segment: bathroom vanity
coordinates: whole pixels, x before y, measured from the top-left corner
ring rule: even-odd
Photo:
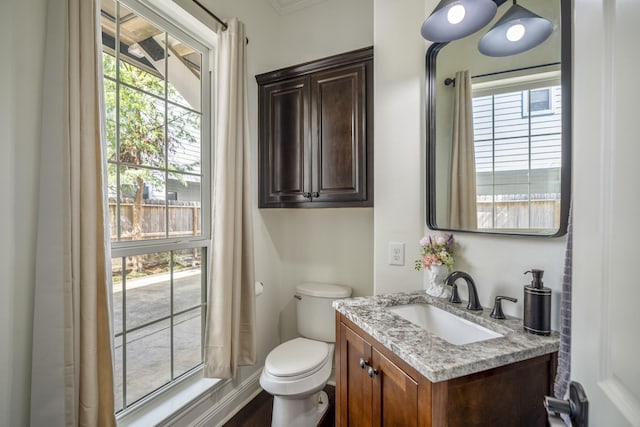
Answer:
[[[546,336],[531,335],[523,330],[521,319],[511,318],[500,320],[490,318],[488,309],[478,312],[470,312],[462,305],[431,297],[422,291],[334,301],[336,311],[336,426],[351,426],[545,426],[547,420],[542,397],[551,394],[556,367],[559,339],[556,333]],[[461,331],[447,337],[449,323],[469,323],[468,328],[461,324]],[[427,314],[406,314],[404,308],[420,307],[429,309]],[[420,321],[436,324],[436,329],[432,329]],[[471,329],[482,329],[480,335]]]

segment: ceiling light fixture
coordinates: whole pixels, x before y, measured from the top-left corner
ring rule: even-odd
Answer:
[[[546,40],[552,33],[554,29],[552,22],[547,19],[540,16],[521,6],[516,4],[516,0],[514,0],[512,6],[500,19],[480,40],[478,46],[479,51],[485,55],[495,57],[502,57],[521,53],[531,49],[537,46]]]
[[[440,2],[422,25],[421,31],[422,37],[433,42],[447,42],[465,37],[479,30],[490,22],[495,16],[497,9],[496,3],[492,0],[441,0]]]

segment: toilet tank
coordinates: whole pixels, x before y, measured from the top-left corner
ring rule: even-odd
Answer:
[[[352,289],[346,286],[333,284],[321,283],[304,283],[296,286],[296,306],[298,331],[301,336],[311,339],[327,342],[335,342],[335,311],[331,305],[334,300],[350,297]]]

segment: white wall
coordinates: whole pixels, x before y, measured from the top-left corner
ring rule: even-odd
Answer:
[[[437,4],[436,0],[403,0],[401,9],[394,1],[374,0],[375,92],[375,167],[374,248],[375,294],[381,293],[422,289],[423,274],[414,271],[412,261],[419,256],[418,240],[427,232],[425,210],[425,175],[424,74],[425,70],[424,57],[429,44],[422,39],[419,32],[422,21]],[[460,232],[455,234],[459,250],[456,261],[456,269],[467,271],[476,279],[481,304],[491,306],[496,295],[507,295],[519,298],[518,304],[504,304],[505,313],[522,317],[522,287],[530,281],[521,274],[532,267],[545,269],[545,285],[553,289],[552,327],[556,328],[566,238],[551,239],[478,235]],[[389,241],[406,241],[406,265],[402,267],[387,266],[387,247]]]
[[[3,204],[0,235],[2,246],[0,271],[3,275],[0,285],[0,377],[0,425],[15,426],[28,425],[33,309],[35,235],[37,203],[38,159],[41,87],[43,74],[44,37],[46,1],[22,2],[18,0],[12,0],[1,3],[0,23],[3,58],[0,68],[1,99],[0,104],[0,127],[2,134],[2,153],[0,157],[3,188]],[[23,31],[24,23],[29,23],[29,31]]]
[[[353,287],[356,295],[372,294],[373,212],[372,208],[330,209],[257,209],[257,193],[254,199],[255,207],[256,279],[265,282],[265,291],[259,301],[260,348],[263,356],[276,344],[296,335],[295,309],[293,297],[296,284],[305,281],[320,281],[341,283]],[[250,124],[253,151],[254,181],[257,190],[258,131],[257,126],[257,86],[254,76],[261,73],[372,45],[373,41],[372,4],[369,0],[328,0],[302,10],[279,16],[267,1],[245,0],[209,0],[206,4],[222,18],[236,16],[245,23],[249,40],[248,57]]]
[[[375,114],[374,129],[375,139],[374,162],[375,179],[374,234],[374,285],[376,294],[422,288],[422,274],[413,270],[413,260],[418,257],[418,242],[424,233],[425,221],[425,197],[424,90],[424,55],[427,46],[419,31],[424,15],[424,0],[405,0],[399,8],[398,3],[386,0],[374,0],[374,108]],[[405,266],[389,266],[387,257],[389,241],[405,242]]]

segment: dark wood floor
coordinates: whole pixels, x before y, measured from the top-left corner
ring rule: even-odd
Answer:
[[[223,426],[225,427],[269,427],[271,422],[272,409],[273,403],[273,397],[264,391],[262,391]],[[324,389],[329,398],[329,407],[324,417],[318,427],[335,427],[335,387],[328,385]]]

